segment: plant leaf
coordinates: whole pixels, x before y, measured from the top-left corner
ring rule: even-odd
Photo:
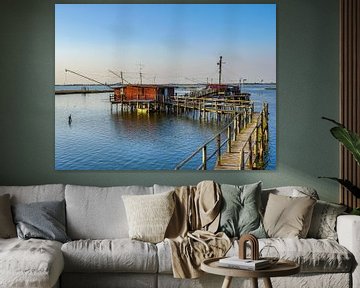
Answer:
[[[343,144],[353,155],[358,164],[360,165],[360,136],[344,127],[336,126],[338,127],[334,127],[330,130],[333,136]]]
[[[360,188],[354,185],[351,181],[344,179],[342,179],[334,177],[317,177],[320,178],[325,178],[333,180],[338,182],[339,183],[351,192],[356,198],[360,198]]]
[[[324,117],[321,118],[328,121],[329,121],[339,126],[340,127],[346,127],[344,125],[330,118]]]

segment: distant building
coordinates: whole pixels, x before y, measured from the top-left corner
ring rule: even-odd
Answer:
[[[140,85],[134,85],[130,84],[122,87],[114,88],[114,102],[129,101],[145,101],[143,100],[158,102],[162,103],[170,101],[170,97],[174,96],[175,92],[175,87],[171,86],[163,85],[150,85],[146,84]]]

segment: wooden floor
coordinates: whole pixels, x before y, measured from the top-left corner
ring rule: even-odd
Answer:
[[[220,165],[216,163],[214,170],[240,170],[240,151],[241,149],[249,138],[250,134],[253,132],[256,127],[257,123],[257,119],[259,118],[260,113],[253,113],[253,121],[244,129],[237,135],[237,141],[231,141],[231,153],[225,152],[221,155]],[[249,158],[248,157],[249,153],[248,145],[246,145],[244,150],[245,152],[245,159]],[[245,170],[248,170],[252,167],[245,167]]]

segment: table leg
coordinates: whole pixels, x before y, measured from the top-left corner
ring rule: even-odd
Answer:
[[[254,288],[258,288],[258,279],[256,278],[251,278],[252,286]]]
[[[267,278],[263,278],[265,286],[265,288],[273,288],[270,278],[266,277]]]
[[[222,286],[222,288],[229,288],[232,280],[232,277],[230,276],[225,276]]]

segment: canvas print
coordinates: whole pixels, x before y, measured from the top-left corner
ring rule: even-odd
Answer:
[[[55,4],[55,170],[271,170],[276,168],[276,4]]]

